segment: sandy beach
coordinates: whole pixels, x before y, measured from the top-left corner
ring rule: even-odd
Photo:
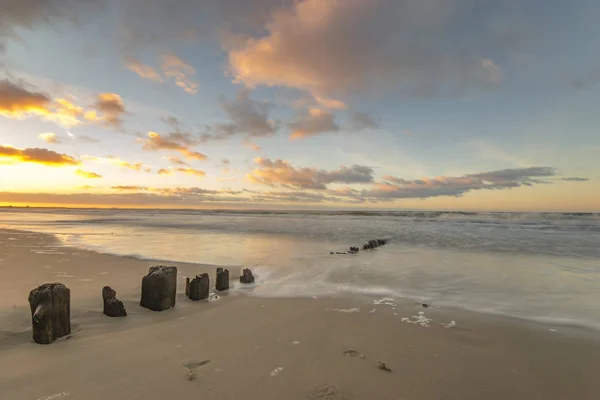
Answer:
[[[548,325],[445,308],[427,307],[398,299],[383,300],[366,297],[277,299],[250,296],[252,288],[237,288],[213,301],[193,302],[184,298],[185,277],[208,271],[214,286],[214,268],[204,265],[165,263],[113,256],[63,246],[52,235],[0,229],[0,398],[9,400],[80,399],[177,399],[198,398],[231,399],[378,399],[394,400],[567,399],[597,399],[600,395],[600,382],[596,376],[600,366],[600,335],[593,331],[566,326]],[[68,339],[40,346],[32,341],[27,297],[31,289],[46,282],[62,282],[71,289],[72,333]],[[151,265],[177,265],[179,282],[176,308],[162,312],[153,312],[139,307],[141,279]],[[101,288],[109,284],[125,304],[129,315],[124,318],[109,318],[102,314]],[[391,373],[377,368],[380,361],[391,369]],[[239,269],[231,268],[232,280],[239,276]]]

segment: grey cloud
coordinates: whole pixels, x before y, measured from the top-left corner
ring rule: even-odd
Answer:
[[[417,180],[410,180],[388,176],[382,178],[383,182],[375,185],[372,189],[365,193],[365,197],[382,199],[423,198],[442,196],[460,196],[468,192],[476,190],[497,190],[515,188],[523,186],[532,186],[536,184],[548,184],[553,182],[544,179],[555,177],[557,173],[556,169],[549,167],[529,167],[531,168],[509,169],[473,174],[469,174],[457,177],[441,177]]]
[[[287,125],[292,132],[290,138],[293,139],[299,139],[313,136],[325,133],[334,133],[340,131],[340,127],[335,120],[335,116],[331,111],[318,108],[311,108],[301,113],[297,120]]]
[[[278,186],[301,189],[310,189],[323,190],[327,189],[327,185],[333,183],[349,183],[363,184],[373,182],[373,168],[359,165],[353,165],[349,167],[343,166],[336,170],[329,171],[312,168],[297,168],[285,161],[281,160],[272,160],[258,157],[254,162],[259,166],[247,176],[248,180],[253,183],[261,184],[271,186]]]
[[[88,136],[82,135],[80,135],[75,138],[78,140],[85,143],[96,143],[100,141],[101,140],[97,139]]]
[[[252,100],[249,89],[241,89],[236,98],[230,101],[223,99],[221,103],[223,110],[229,118],[230,122],[224,123],[219,123],[206,128],[209,130],[201,136],[202,141],[217,140],[223,140],[235,135],[246,135],[246,139],[252,137],[261,137],[270,136],[276,133],[277,129],[277,123],[269,119],[269,115],[270,105],[265,102]]]
[[[88,12],[105,3],[103,0],[0,0],[0,61],[7,39],[12,39],[19,38],[18,32],[20,29],[29,30],[33,29],[41,25],[50,24],[61,21],[66,21],[72,23],[76,23],[84,15],[87,17],[93,14]]]
[[[563,178],[558,179],[562,181],[575,182],[583,182],[591,180],[589,178],[575,177],[566,177],[564,178]]]
[[[350,130],[359,131],[371,129],[376,129],[378,126],[372,117],[365,113],[355,111],[350,113],[349,121],[350,123]]]
[[[127,53],[138,51],[148,47],[159,48],[170,40],[184,40],[191,41],[214,36],[215,31],[221,31],[226,41],[241,40],[250,37],[247,35],[260,33],[264,24],[270,17],[273,10],[291,4],[294,0],[177,0],[176,4],[162,0],[131,0],[123,2],[120,23],[123,50]]]

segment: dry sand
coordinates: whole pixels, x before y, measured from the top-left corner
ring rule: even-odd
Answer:
[[[141,278],[156,263],[61,247],[52,236],[5,230],[0,235],[0,400],[72,399],[149,400],[202,399],[310,399],[463,400],[504,399],[583,400],[600,399],[600,334],[582,329],[545,325],[448,309],[422,308],[416,304],[398,301],[375,304],[370,298],[264,299],[233,291],[212,302],[190,302],[183,294],[184,277],[205,271],[207,266],[171,263],[179,267],[178,305],[170,311],[154,312],[138,307]],[[46,346],[32,343],[27,297],[30,290],[41,283],[59,281],[71,288],[72,330],[70,338]],[[129,317],[114,319],[102,315],[101,287],[110,284],[126,305]],[[433,319],[424,326],[401,319],[413,316]],[[391,372],[378,369],[379,360],[385,363]],[[211,279],[214,283],[214,271],[210,267]],[[454,320],[457,326],[445,328]]]

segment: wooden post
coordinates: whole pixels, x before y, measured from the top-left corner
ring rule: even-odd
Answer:
[[[177,267],[155,266],[149,269],[149,273],[143,277],[142,284],[142,291],[141,295],[140,306],[156,311],[162,311],[174,307],[176,302],[177,274]]]
[[[37,343],[44,344],[49,344],[58,339],[71,333],[70,318],[70,292],[68,288],[62,284],[58,283],[42,285],[30,292],[28,300],[30,304],[32,319],[33,340]]]
[[[217,268],[216,277],[216,283],[215,287],[217,291],[221,291],[228,290],[229,288],[229,271],[226,269],[221,268]]]
[[[190,281],[189,276],[186,280],[186,296],[193,301],[197,301],[201,300],[208,299],[210,286],[210,281],[208,273],[202,273],[204,274],[197,275]]]

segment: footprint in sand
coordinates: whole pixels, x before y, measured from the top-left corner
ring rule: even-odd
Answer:
[[[331,385],[329,385],[322,388],[316,388],[311,390],[307,395],[307,399],[314,400],[342,400],[346,399],[336,387]]]

